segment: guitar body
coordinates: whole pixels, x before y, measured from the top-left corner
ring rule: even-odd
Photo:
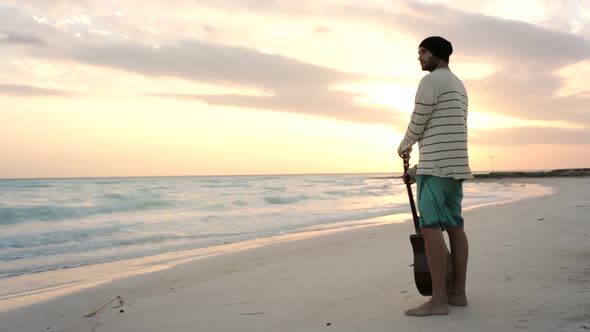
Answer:
[[[413,249],[414,265],[414,278],[416,286],[420,294],[424,296],[432,296],[432,280],[425,249],[424,239],[420,233],[410,235],[410,241]],[[446,277],[447,293],[448,294],[452,293],[454,276],[453,272],[452,259],[451,255],[447,251],[447,273]]]
[[[412,247],[413,251],[414,265],[413,263],[414,271],[414,278],[416,286],[420,294],[424,296],[432,296],[432,281],[427,259],[425,249],[424,240],[421,233],[410,235],[410,240]]]

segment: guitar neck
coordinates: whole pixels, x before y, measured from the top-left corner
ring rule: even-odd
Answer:
[[[416,233],[420,233],[419,220],[419,219],[416,208],[410,182],[407,178],[407,174],[409,167],[409,154],[408,154],[403,157],[403,162],[404,174],[402,177],[406,185],[407,190],[409,198],[412,214]]]
[[[410,204],[411,209],[413,218],[414,225],[416,233],[420,233],[419,221],[419,217],[418,217],[416,208],[412,191],[410,183],[406,183]]]

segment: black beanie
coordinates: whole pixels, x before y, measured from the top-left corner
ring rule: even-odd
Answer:
[[[425,39],[420,43],[419,47],[422,47],[428,50],[435,56],[449,63],[449,56],[452,54],[453,50],[451,43],[447,40],[441,37],[437,36],[433,36]]]

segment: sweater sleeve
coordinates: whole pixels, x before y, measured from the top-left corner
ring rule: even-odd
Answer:
[[[420,82],[415,99],[415,104],[411,119],[403,139],[398,148],[398,154],[400,155],[405,151],[411,151],[411,147],[421,138],[434,109],[436,104],[434,85],[428,74]]]

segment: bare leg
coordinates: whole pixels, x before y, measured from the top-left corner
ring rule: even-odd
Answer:
[[[432,278],[433,293],[431,299],[427,302],[415,308],[407,310],[405,314],[409,316],[447,315],[449,312],[446,289],[447,249],[441,230],[438,228],[423,228],[422,233],[425,243],[425,247],[428,263]]]
[[[467,301],[465,289],[468,254],[468,240],[464,230],[454,227],[448,227],[447,231],[449,235],[449,240],[451,248],[451,253],[453,261],[454,271],[454,283],[452,292],[448,297],[448,303],[453,305],[462,306],[467,306]]]

